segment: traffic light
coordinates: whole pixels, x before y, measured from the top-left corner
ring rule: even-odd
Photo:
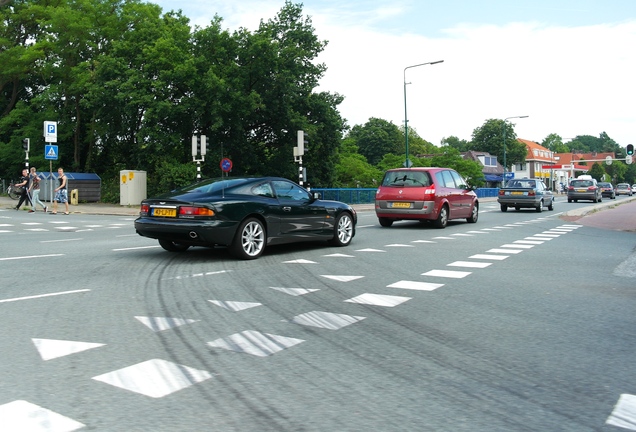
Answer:
[[[297,132],[297,148],[298,156],[303,156],[306,150],[308,150],[308,135],[304,131],[300,130],[298,131]]]
[[[30,150],[30,139],[28,138],[24,138],[22,141],[22,146],[24,151],[27,152]]]
[[[626,148],[626,151],[627,155],[632,156],[634,153],[634,145],[632,144],[628,144]]]

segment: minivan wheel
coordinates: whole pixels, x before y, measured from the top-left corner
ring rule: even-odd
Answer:
[[[382,227],[391,227],[393,223],[393,220],[386,218],[381,217],[377,219],[379,220],[379,222]]]
[[[442,229],[446,227],[448,222],[448,209],[447,205],[443,205],[439,213],[438,217],[435,221],[434,224],[436,228],[440,228]]]

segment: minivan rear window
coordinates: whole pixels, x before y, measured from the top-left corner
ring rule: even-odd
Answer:
[[[430,186],[432,183],[428,172],[407,170],[402,170],[398,171],[391,171],[386,173],[381,186],[410,187],[423,187]]]

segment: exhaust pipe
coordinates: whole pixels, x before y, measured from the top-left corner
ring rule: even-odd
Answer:
[[[195,231],[190,231],[189,233],[189,237],[193,239],[195,239],[199,236],[198,235]]]

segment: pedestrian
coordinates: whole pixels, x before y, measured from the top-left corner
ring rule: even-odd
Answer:
[[[68,192],[67,194],[68,186],[67,178],[64,173],[63,168],[58,168],[58,176],[59,186],[55,190],[55,195],[52,214],[57,214],[57,208],[58,202],[65,203],[65,210],[64,214],[68,215],[69,213]]]
[[[22,204],[26,201],[31,205],[31,201],[28,194],[29,182],[28,170],[26,168],[22,170],[22,175],[20,179],[20,183],[15,184],[14,186],[21,189],[21,194],[17,205],[14,210],[19,210]]]
[[[45,213],[47,212],[47,206],[43,204],[39,198],[40,188],[40,179],[36,171],[36,167],[31,167],[29,176],[30,178],[30,189],[29,187],[31,201],[32,205],[32,209],[28,212],[36,212],[36,204],[40,204],[42,206]]]

